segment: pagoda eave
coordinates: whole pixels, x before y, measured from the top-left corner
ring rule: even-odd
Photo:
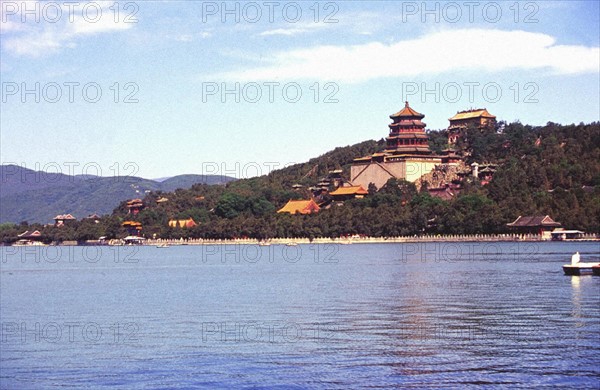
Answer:
[[[411,133],[394,133],[387,137],[386,138],[387,140],[398,139],[429,139],[428,135],[427,134]]]

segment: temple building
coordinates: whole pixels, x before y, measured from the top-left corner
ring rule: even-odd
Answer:
[[[187,218],[189,219],[175,220],[169,220],[168,225],[169,227],[178,228],[192,228],[198,225],[197,224],[192,218]]]
[[[314,200],[310,199],[311,200],[289,200],[284,207],[277,211],[277,213],[304,214],[309,214],[316,213],[321,209]]]
[[[142,224],[140,222],[132,221],[124,221],[122,224],[126,231],[129,236],[140,236],[142,228]]]
[[[19,239],[15,242],[15,245],[19,246],[32,245],[41,244],[43,237],[39,230],[31,231],[29,231],[29,230],[17,235]]]
[[[64,214],[62,215],[57,215],[54,219],[55,223],[55,227],[59,227],[64,226],[75,221],[77,219],[70,214]]]
[[[540,215],[536,216],[519,216],[516,220],[506,225],[519,234],[529,234],[540,235],[544,239],[550,239],[552,230],[561,226],[559,222],[554,221],[549,215]]]
[[[92,221],[97,224],[100,222],[101,218],[101,216],[96,213],[94,213],[90,215],[89,216],[84,218],[84,220],[88,220]]]
[[[487,129],[494,130],[496,123],[496,116],[492,115],[484,108],[482,109],[474,109],[457,112],[458,113],[451,118],[449,118],[450,124],[448,128],[448,143],[451,145],[455,145],[459,138],[463,136],[465,130],[469,127],[479,128],[481,130]]]
[[[471,164],[473,177],[475,177],[479,179],[482,185],[487,185],[493,178],[494,173],[496,172],[497,166],[496,164],[486,163],[488,164],[479,164],[475,162]]]
[[[133,199],[127,202],[128,214],[130,214],[137,215],[144,207],[143,201],[140,199]]]
[[[363,188],[363,186],[358,186],[339,187],[334,191],[330,193],[330,194],[334,201],[338,201],[342,202],[347,200],[364,198],[364,196],[368,195],[368,191]]]
[[[442,163],[442,156],[434,155],[431,151],[428,144],[428,136],[425,131],[426,124],[422,120],[425,116],[411,108],[408,102],[405,102],[405,108],[389,117],[394,121],[389,126],[390,131],[386,141],[386,149],[382,152],[368,156],[355,159],[351,167],[351,181],[354,186],[362,186],[367,189],[372,182],[379,190],[391,178],[402,179],[413,182],[429,172],[438,164]]]
[[[330,182],[333,186],[333,188],[338,188],[344,185],[346,183],[345,182],[342,176],[343,170],[341,169],[336,169],[338,170],[333,170],[329,171],[328,176],[328,178]]]

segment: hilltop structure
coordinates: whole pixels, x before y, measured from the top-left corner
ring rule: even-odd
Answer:
[[[367,188],[371,182],[379,189],[391,178],[402,179],[413,182],[433,170],[436,165],[442,163],[442,156],[434,155],[431,151],[428,144],[428,136],[425,131],[426,124],[422,120],[425,116],[411,108],[408,102],[404,102],[406,107],[389,117],[394,121],[389,126],[390,130],[386,142],[386,149],[382,152],[368,156],[355,159],[351,167],[351,181],[353,185]]]
[[[487,130],[485,129],[494,130],[496,123],[496,116],[491,114],[484,108],[480,109],[475,109],[460,111],[451,118],[449,118],[450,123],[448,129],[448,141],[449,145],[454,145],[457,143],[458,139],[464,136],[464,131],[469,127],[475,127],[481,130]]]
[[[476,164],[470,168],[464,165],[464,151],[457,152],[454,147],[459,139],[464,136],[467,128],[473,127],[483,131],[494,131],[496,124],[496,117],[488,112],[485,108],[460,111],[449,120],[448,135],[449,147],[439,155],[433,154],[429,147],[429,137],[425,130],[426,124],[422,121],[424,115],[416,111],[405,101],[405,108],[389,117],[394,121],[389,126],[390,130],[384,151],[364,157],[354,159],[351,169],[351,185],[367,188],[372,182],[379,190],[391,178],[414,182],[419,189],[426,181],[431,195],[449,199],[457,195],[460,191],[465,176],[469,174],[477,178],[485,185],[491,180],[496,168],[493,164]]]

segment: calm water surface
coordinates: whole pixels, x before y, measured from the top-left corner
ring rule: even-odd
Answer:
[[[84,388],[344,388],[419,387],[444,388],[476,386],[507,387],[558,386],[564,388],[598,388],[600,384],[600,276],[565,277],[560,266],[578,249],[584,261],[600,261],[599,243],[464,243],[430,244],[381,244],[273,246],[139,247],[1,248],[0,281],[0,313],[2,328],[0,351],[0,385],[1,389]]]

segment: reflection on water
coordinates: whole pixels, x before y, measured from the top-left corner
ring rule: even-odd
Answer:
[[[580,280],[580,276],[571,276],[572,295],[573,313],[573,317],[577,318],[581,317],[581,299]]]
[[[586,326],[586,320],[588,320],[591,313],[586,312],[587,308],[584,301],[582,302],[585,298],[586,291],[600,289],[596,280],[594,280],[592,275],[584,275],[582,276],[570,276],[571,280],[572,294],[572,316],[575,321],[573,326],[578,330],[580,330]],[[597,302],[600,304],[600,297]],[[600,335],[598,341],[600,345]]]
[[[165,388],[267,386],[310,388],[405,387],[460,387],[485,384],[515,387],[554,386],[565,388],[599,388],[600,370],[600,278],[591,276],[564,276],[561,267],[576,249],[588,258],[599,257],[597,244],[527,243],[527,247],[513,243],[436,245],[428,246],[394,244],[315,247],[304,245],[290,249],[280,246],[259,248],[173,247],[167,249],[137,248],[135,253],[108,251],[92,256],[74,248],[63,261],[54,254],[3,252],[0,266],[1,352],[0,388]]]

